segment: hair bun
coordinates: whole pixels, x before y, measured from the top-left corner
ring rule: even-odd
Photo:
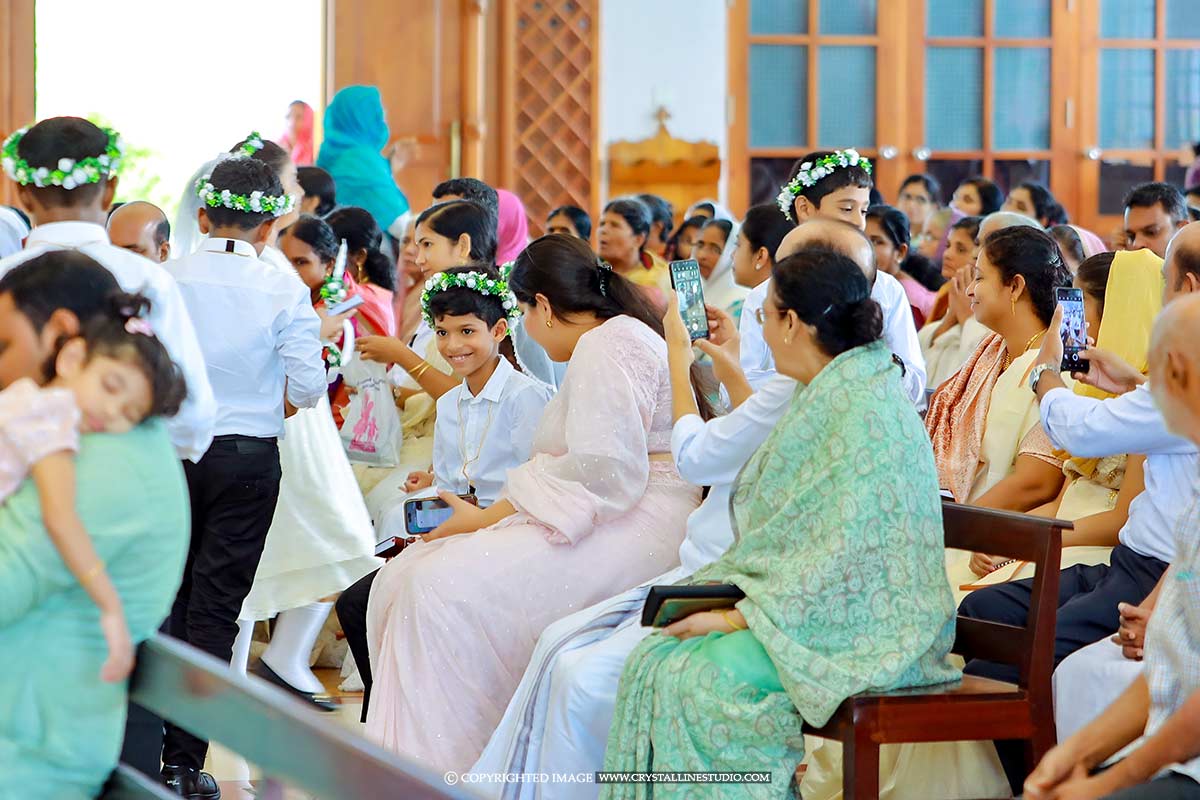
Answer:
[[[868,296],[862,300],[845,303],[835,303],[829,313],[830,323],[841,340],[853,343],[852,347],[881,338],[883,327],[883,319],[880,305]]]

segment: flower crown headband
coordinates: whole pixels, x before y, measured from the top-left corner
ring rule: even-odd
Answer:
[[[252,131],[246,138],[243,143],[238,149],[239,154],[247,156],[252,156],[264,147],[265,143],[260,133],[256,131]]]
[[[118,133],[111,128],[100,127],[109,139],[102,154],[78,159],[60,158],[55,168],[31,166],[18,152],[19,145],[28,130],[28,126],[13,132],[0,147],[0,161],[9,177],[22,186],[33,185],[40,188],[54,186],[69,190],[106,179],[118,170],[124,151],[123,144]]]
[[[836,151],[813,162],[807,161],[803,163],[795,177],[788,183],[782,187],[777,199],[777,204],[789,221],[795,221],[791,215],[795,197],[799,196],[806,189],[811,187],[840,168],[858,167],[864,170],[869,176],[872,172],[872,167],[868,159],[859,155],[854,148]]]
[[[227,189],[218,189],[212,182],[210,173],[196,181],[196,192],[206,207],[222,207],[247,213],[263,213],[278,218],[291,212],[295,206],[296,198],[286,193],[278,196],[269,195],[257,190],[247,195],[235,194]]]
[[[522,315],[515,296],[511,291],[506,280],[493,278],[484,273],[472,271],[459,273],[438,273],[429,278],[425,285],[421,298],[422,315],[428,324],[435,325],[435,320],[430,309],[431,300],[435,295],[450,289],[461,288],[470,289],[483,295],[500,299],[506,319],[513,322]]]

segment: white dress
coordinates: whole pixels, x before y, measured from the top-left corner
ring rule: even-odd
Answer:
[[[281,611],[303,606],[342,590],[384,563],[374,556],[375,534],[331,414],[328,397],[323,395],[316,407],[300,410],[285,421],[285,435],[279,442],[282,477],[278,502],[252,588],[243,603],[240,619],[251,620],[265,619]]]

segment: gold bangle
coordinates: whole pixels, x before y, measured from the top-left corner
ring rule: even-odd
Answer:
[[[746,626],[739,626],[729,617],[730,611],[726,610],[719,611],[719,615],[733,628],[735,632],[738,631],[747,629]]]
[[[105,565],[103,561],[96,561],[98,562],[79,578],[81,585],[85,585],[93,580],[105,571]]]
[[[423,361],[419,367],[409,373],[414,380],[419,380],[421,375],[430,368],[431,365],[427,362]]]

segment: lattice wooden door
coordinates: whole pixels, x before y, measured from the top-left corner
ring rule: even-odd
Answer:
[[[530,218],[531,232],[540,234],[547,213],[559,204],[570,203],[594,212],[599,199],[598,73],[598,0],[503,0],[502,71],[506,90],[501,112],[502,128],[501,174],[503,184],[522,197]]]

